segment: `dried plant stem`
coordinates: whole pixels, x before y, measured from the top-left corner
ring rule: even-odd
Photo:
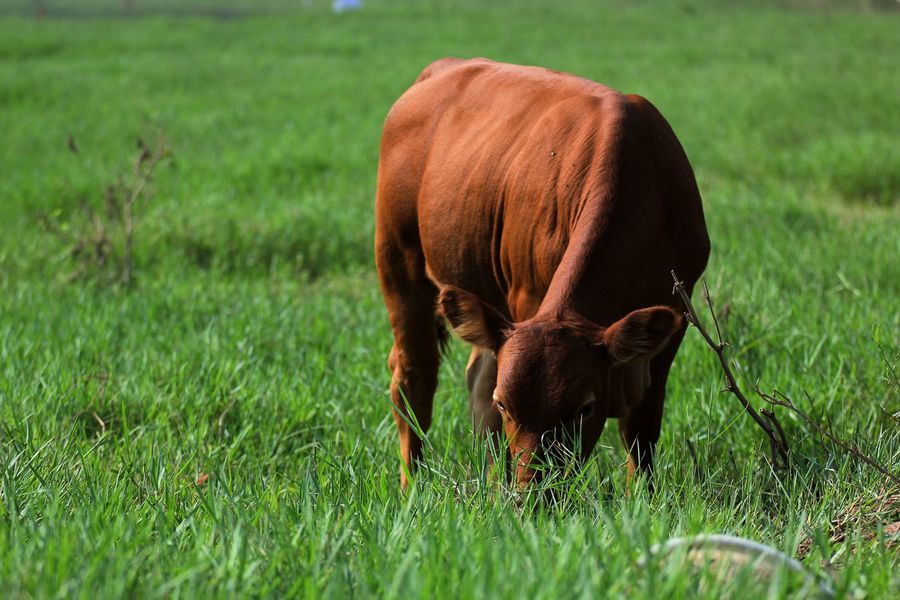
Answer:
[[[704,282],[703,287],[703,295],[713,319],[717,339],[714,339],[700,321],[682,281],[681,282],[673,270],[674,293],[678,293],[682,299],[686,308],[685,317],[700,333],[710,348],[716,353],[726,378],[727,384],[725,390],[730,392],[737,398],[744,409],[766,434],[770,442],[771,462],[774,468],[787,468],[789,451],[787,437],[773,410],[769,408],[762,408],[757,412],[739,387],[725,352],[727,345],[723,337],[708,288]],[[795,414],[812,430],[820,436],[827,439],[867,465],[873,468],[896,484],[900,486],[900,477],[882,464],[864,453],[855,445],[840,439],[804,412],[785,394],[775,389],[771,394],[763,392],[757,383],[755,393],[772,407],[780,406],[786,408]]]
[[[764,409],[757,412],[740,388],[734,375],[726,353],[727,344],[724,340],[707,286],[703,283],[703,295],[713,319],[716,335],[715,340],[702,323],[691,302],[690,297],[682,281],[678,279],[676,273],[672,271],[674,286],[673,293],[678,293],[684,302],[686,319],[698,330],[710,348],[716,353],[726,378],[726,390],[735,396],[745,411],[766,434],[770,445],[770,462],[775,469],[786,469],[789,464],[789,446],[783,430],[773,412]]]
[[[161,141],[156,150],[152,152],[141,144],[142,153],[135,160],[134,169],[135,181],[132,188],[128,191],[122,206],[122,214],[124,230],[124,246],[123,259],[122,282],[126,287],[131,284],[133,277],[133,250],[134,220],[133,216],[134,206],[143,193],[146,185],[152,179],[153,171],[160,161],[167,156],[168,150],[165,143]]]

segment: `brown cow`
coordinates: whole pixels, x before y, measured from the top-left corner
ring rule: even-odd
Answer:
[[[649,472],[660,431],[667,374],[685,332],[680,303],[672,294],[670,270],[674,269],[690,290],[706,266],[710,248],[699,192],[686,155],[667,122],[648,101],[569,74],[478,59],[447,58],[429,65],[389,111],[383,131],[377,186],[375,252],[378,271],[395,341],[388,360],[392,375],[391,392],[403,459],[410,470],[422,457],[422,441],[409,424],[408,404],[423,431],[429,428],[446,318],[459,337],[474,346],[466,373],[473,417],[479,429],[496,433],[505,428],[520,487],[534,480],[547,441],[560,432],[580,428],[582,456],[592,451],[607,419],[616,417],[629,458],[629,477],[638,469]],[[407,487],[406,469],[401,469],[401,486]]]

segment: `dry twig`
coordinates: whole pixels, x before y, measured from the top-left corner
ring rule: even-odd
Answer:
[[[762,408],[756,411],[740,389],[725,353],[726,346],[707,286],[703,284],[703,297],[712,315],[716,333],[715,340],[700,321],[682,281],[678,279],[676,273],[671,271],[675,284],[673,292],[680,295],[686,308],[685,317],[699,331],[709,347],[716,353],[725,375],[727,382],[725,390],[736,396],[744,409],[765,432],[770,442],[771,462],[774,468],[788,468],[789,448],[786,435],[772,408]],[[803,411],[785,394],[775,389],[771,394],[763,392],[757,383],[755,393],[772,407],[780,406],[789,410],[799,417],[811,430],[845,450],[855,458],[875,469],[895,484],[900,486],[900,477],[882,464],[864,453],[855,445],[839,438]]]
[[[104,188],[102,208],[98,208],[86,197],[80,198],[83,217],[63,224],[58,217],[45,213],[38,214],[38,220],[46,232],[54,236],[67,247],[67,253],[76,264],[75,270],[67,275],[66,280],[72,281],[90,274],[110,273],[111,279],[119,282],[126,287],[130,287],[134,278],[133,248],[135,231],[135,207],[138,202],[147,200],[152,194],[150,187],[156,167],[169,156],[169,148],[161,138],[156,147],[151,149],[143,140],[138,140],[138,154],[133,161],[131,177],[119,177]],[[78,152],[74,138],[70,134],[65,142],[72,153]]]
[[[757,412],[739,387],[725,352],[727,345],[723,337],[707,285],[703,283],[703,295],[713,319],[716,335],[715,340],[703,325],[692,304],[688,293],[682,281],[678,279],[676,273],[671,271],[674,282],[673,293],[678,293],[684,302],[686,319],[698,330],[710,348],[716,353],[726,378],[725,391],[731,392],[738,400],[745,411],[766,434],[770,445],[770,464],[776,469],[786,469],[789,464],[789,448],[786,436],[774,413],[770,410],[762,409]]]

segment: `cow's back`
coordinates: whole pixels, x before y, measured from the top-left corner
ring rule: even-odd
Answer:
[[[664,120],[643,99],[626,96],[588,80],[539,68],[506,65],[486,60],[444,59],[427,67],[416,82],[395,104],[386,120],[379,167],[378,228],[411,247],[420,246],[430,278],[471,291],[518,321],[532,316],[558,276],[559,267],[577,259],[568,248],[578,229],[638,228],[630,238],[626,231],[599,240],[599,257],[582,256],[601,265],[594,288],[618,285],[625,273],[636,274],[630,262],[654,262],[640,247],[642,237],[671,256],[674,241],[658,239],[674,221],[687,237],[705,234],[696,186],[680,147]],[[595,307],[595,318],[607,320],[625,305],[644,302],[644,298],[623,298],[604,309]],[[616,237],[631,256],[610,259]],[[638,187],[611,189],[626,179]],[[578,225],[594,212],[596,222]],[[681,204],[698,215],[684,215]],[[620,275],[599,272],[618,269]]]

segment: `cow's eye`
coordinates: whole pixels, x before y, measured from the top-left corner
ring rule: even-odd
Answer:
[[[495,404],[498,411],[502,413],[506,413],[506,407],[504,403],[500,400],[499,399],[496,393],[493,396],[493,400]]]
[[[596,401],[590,400],[580,407],[579,416],[582,420],[588,418],[593,414],[596,406]]]

